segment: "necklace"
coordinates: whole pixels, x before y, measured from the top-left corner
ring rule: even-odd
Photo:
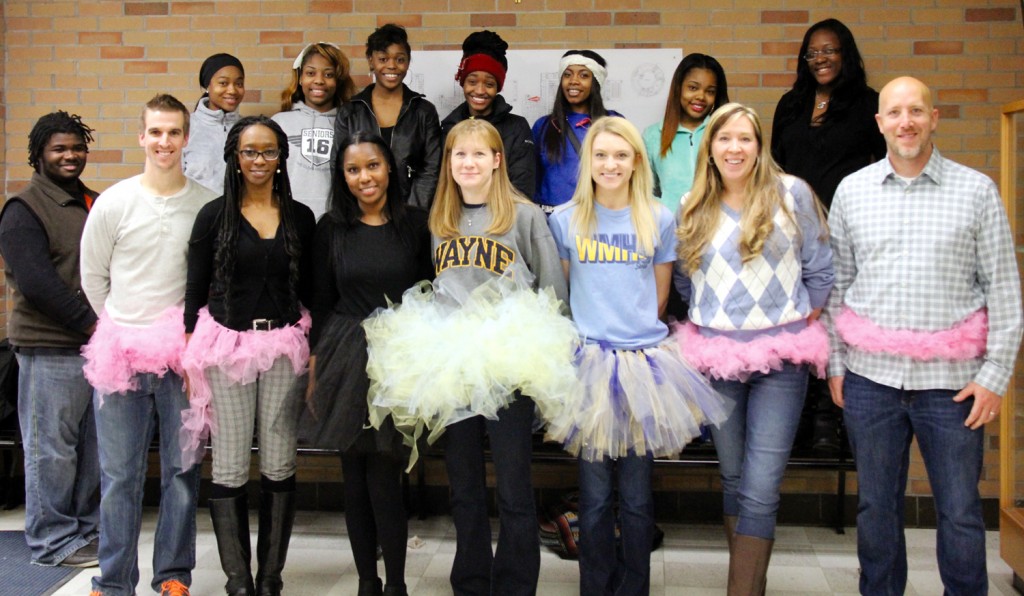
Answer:
[[[816,94],[816,102],[817,100],[816,109],[825,109],[831,98],[827,96],[822,100],[820,95]]]

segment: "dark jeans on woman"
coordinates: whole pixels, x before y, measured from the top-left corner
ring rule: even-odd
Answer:
[[[774,541],[777,511],[780,501],[779,491],[795,437],[805,396],[808,379],[808,367],[786,363],[781,370],[752,374],[746,382],[713,380],[712,385],[725,399],[729,416],[720,426],[711,428],[720,464],[724,515],[738,517],[736,533]]]
[[[498,420],[486,420],[479,415],[447,427],[445,457],[451,492],[451,509],[456,531],[457,548],[450,579],[455,595],[531,595],[536,593],[540,566],[539,533],[531,475],[532,429],[534,406],[533,400],[518,394],[511,406],[500,411]],[[495,474],[500,526],[496,551],[492,554],[483,443],[485,430],[489,438]]]
[[[654,532],[654,505],[651,484],[654,457],[649,453],[640,456],[631,451],[628,456],[615,460],[607,458],[597,461],[579,460],[580,499],[579,504],[580,526],[579,559],[581,596],[645,596],[650,593],[650,555]],[[616,474],[619,497],[619,518],[621,546],[616,549],[615,528],[614,491],[616,484]]]

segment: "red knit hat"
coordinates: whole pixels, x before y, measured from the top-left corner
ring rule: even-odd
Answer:
[[[480,71],[488,73],[494,76],[497,81],[498,91],[501,92],[507,73],[506,68],[495,58],[487,54],[479,53],[466,56],[461,61],[454,79],[462,86],[466,78],[470,73]]]

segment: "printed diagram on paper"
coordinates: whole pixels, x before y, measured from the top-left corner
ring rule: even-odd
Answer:
[[[682,49],[600,49],[594,50],[608,61],[608,76],[601,92],[606,107],[618,111],[641,129],[662,119],[673,72],[682,58]],[[514,113],[525,117],[531,125],[539,118],[550,113],[559,87],[561,73],[557,68],[564,50],[510,50],[507,55],[509,71],[501,94],[512,107]],[[465,100],[463,91],[454,78],[462,55],[461,51],[419,51],[414,53],[406,83],[411,88],[426,95],[435,105],[442,119]]]

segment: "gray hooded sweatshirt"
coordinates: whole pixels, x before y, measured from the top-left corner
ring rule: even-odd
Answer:
[[[277,113],[271,118],[281,126],[288,138],[289,146],[289,155],[287,166],[293,198],[309,207],[318,221],[325,212],[331,189],[332,168],[331,164],[334,144],[334,132],[337,109],[333,108],[326,112],[319,112],[302,102],[296,102],[289,111]]]
[[[241,117],[238,112],[228,112],[210,109],[208,105],[209,98],[203,97],[190,118],[190,131],[188,143],[182,152],[184,174],[219,194],[223,193],[225,168],[224,151],[228,131]]]

